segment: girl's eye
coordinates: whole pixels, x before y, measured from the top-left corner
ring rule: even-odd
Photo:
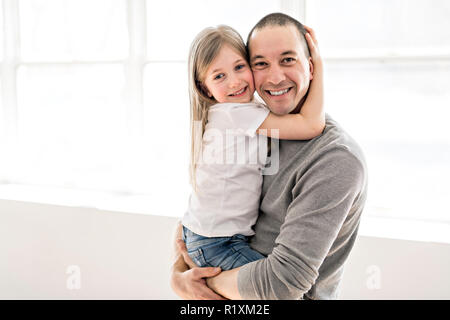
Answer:
[[[223,73],[216,75],[214,78],[214,80],[218,80],[224,77],[224,74]]]
[[[240,70],[244,68],[245,68],[245,64],[239,64],[241,65],[237,65],[235,68],[235,70]]]

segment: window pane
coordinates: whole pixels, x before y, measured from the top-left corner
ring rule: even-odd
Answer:
[[[450,221],[450,205],[448,201],[450,186],[450,128],[447,123],[450,116],[450,62],[399,63],[372,64],[354,63],[328,64],[326,70],[326,90],[327,112],[341,124],[361,145],[366,155],[369,169],[369,207],[381,209],[388,216],[444,220]]]
[[[343,50],[350,54],[354,54],[361,50],[381,48],[395,49],[422,48],[432,48],[442,51],[450,52],[450,2],[446,0],[425,1],[421,0],[381,0],[371,1],[349,0],[336,1],[330,0],[316,0],[307,2],[307,20],[309,25],[317,30],[322,52],[330,54],[335,50]]]
[[[267,14],[273,12],[280,11],[280,9],[278,1],[268,0],[256,0],[246,1],[236,0],[220,1],[193,0],[189,1],[147,1],[147,18],[148,56],[148,60],[187,60],[189,47],[196,34],[206,27],[222,24],[226,24],[236,29],[241,35],[245,41],[249,31],[257,21]]]
[[[168,208],[170,212],[182,215],[186,209],[190,188],[188,178],[188,170],[190,150],[189,123],[190,119],[189,102],[187,83],[187,67],[185,63],[171,64],[153,63],[147,65],[145,69],[144,91],[145,111],[145,125],[147,146],[145,147],[147,166],[148,170],[144,174],[148,187],[160,203],[160,208]]]
[[[20,25],[22,58],[26,61],[59,61],[82,60],[104,60],[125,59],[128,49],[128,42],[125,0],[20,0]]]
[[[3,148],[4,150],[4,146],[6,141],[6,125],[4,116],[3,103],[3,99],[1,95],[0,98],[0,148]],[[3,92],[2,81],[3,78],[2,73],[0,68],[0,93],[2,93]],[[1,162],[2,160],[0,159],[0,168],[1,166]],[[1,180],[1,176],[0,174],[0,178]],[[0,157],[1,158],[3,158],[4,157]]]
[[[0,6],[0,63],[3,59],[3,54],[4,40],[3,35],[4,37],[3,20],[3,6]]]
[[[121,181],[115,180],[115,169],[120,165],[121,143],[123,139],[123,124],[124,114],[122,110],[121,97],[124,84],[124,74],[122,65],[94,65],[86,66],[75,65],[71,66],[55,66],[51,67],[23,66],[18,69],[18,110],[20,143],[17,153],[11,155],[8,173],[15,181],[32,184],[66,186],[109,190],[120,186]]]

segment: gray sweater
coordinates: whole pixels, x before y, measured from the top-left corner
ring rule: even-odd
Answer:
[[[267,258],[244,265],[238,273],[238,289],[243,299],[336,299],[344,265],[356,239],[360,218],[366,198],[367,190],[367,169],[362,151],[355,141],[333,120],[327,114],[325,131],[320,136],[308,141],[279,140],[279,171],[274,175],[265,175],[264,179],[259,216],[254,228],[256,233],[251,240],[251,247],[267,256]]]

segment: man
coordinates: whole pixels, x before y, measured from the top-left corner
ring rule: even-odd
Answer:
[[[342,277],[344,263],[353,247],[366,197],[367,183],[366,165],[361,150],[351,137],[333,120],[327,115],[325,129],[321,136],[307,141],[279,140],[279,169],[276,174],[264,176],[259,217],[255,227],[255,234],[250,243],[251,247],[268,257],[234,269],[222,272],[216,268],[197,268],[188,257],[180,239],[178,241],[178,255],[172,271],[171,286],[180,297],[187,299],[219,299],[223,297],[233,299],[337,299],[339,283]],[[298,21],[284,14],[276,13],[265,17],[258,22],[248,36],[247,44],[257,92],[271,110],[280,115],[299,111],[303,105],[314,70],[305,38],[306,30]]]

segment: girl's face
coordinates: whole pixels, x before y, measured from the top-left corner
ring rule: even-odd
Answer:
[[[240,103],[250,102],[253,98],[254,88],[254,82],[252,72],[245,58],[243,57],[228,45],[223,45],[218,55],[213,61],[207,70],[203,82],[206,87],[208,96],[221,103],[227,102]]]

